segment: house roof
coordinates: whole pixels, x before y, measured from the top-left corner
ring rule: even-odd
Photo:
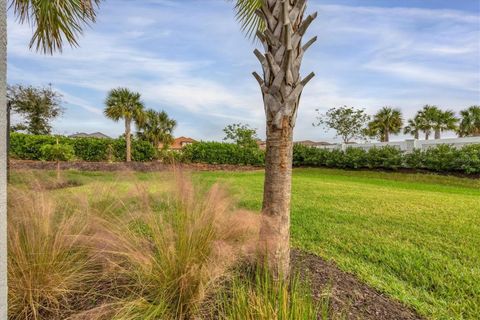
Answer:
[[[85,137],[102,138],[110,138],[110,137],[100,132],[95,132],[90,134],[82,132],[78,133],[76,133],[69,136],[69,137],[73,138],[80,137]]]
[[[299,144],[307,146],[315,146],[326,145],[330,145],[330,143],[326,142],[317,142],[310,140],[304,140],[302,141],[296,141],[293,143],[298,144]]]
[[[191,138],[182,136],[181,137],[175,138],[171,146],[169,147],[172,149],[182,149],[184,145],[184,143],[192,143],[197,142],[197,141]]]

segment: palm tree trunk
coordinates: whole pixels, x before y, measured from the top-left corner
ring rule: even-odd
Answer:
[[[260,238],[264,248],[267,252],[268,257],[268,261],[275,274],[287,277],[289,270],[290,244],[290,211],[291,189],[292,163],[293,128],[286,123],[285,127],[279,129],[272,125],[267,125],[266,156],[264,191],[262,211],[264,215],[264,222],[261,227],[260,234]],[[287,117],[284,122],[288,122]]]
[[[7,245],[7,193],[6,176],[7,172],[6,163],[6,152],[0,152],[0,250],[3,254],[0,255],[0,319],[7,319]],[[7,130],[6,125],[7,121],[6,116],[7,107],[6,98],[6,74],[7,70],[6,66],[7,38],[7,1],[0,1],[0,150],[7,150],[6,139]]]
[[[430,132],[431,131],[425,131],[425,140],[429,140]]]
[[[263,78],[255,72],[253,74],[261,87],[267,122],[267,138],[263,208],[262,212],[264,217],[260,233],[262,249],[266,255],[266,260],[272,272],[279,277],[288,277],[290,269],[289,265],[290,259],[289,234],[290,228],[291,171],[292,162],[293,134],[300,97],[304,87],[315,74],[311,73],[302,80],[300,76],[300,69],[304,52],[316,41],[315,37],[302,46],[301,41],[309,25],[316,17],[316,12],[304,19],[304,12],[306,8],[306,0],[266,0],[258,14],[265,22],[265,31],[256,33],[265,48],[265,55],[257,50],[253,51],[263,67]]]
[[[441,137],[441,131],[439,129],[435,129],[435,131],[434,138],[436,139],[440,139]]]
[[[384,136],[384,142],[389,142],[389,132],[390,131],[386,130]]]
[[[414,137],[414,139],[418,140],[419,138],[419,133],[417,132],[415,132]]]
[[[126,149],[126,162],[131,162],[131,121],[129,118],[125,118],[125,131]]]

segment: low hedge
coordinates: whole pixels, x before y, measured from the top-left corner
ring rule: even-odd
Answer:
[[[183,161],[197,163],[217,164],[250,165],[258,166],[264,164],[265,158],[264,152],[257,148],[246,148],[233,143],[210,142],[198,142],[186,146],[183,150]]]
[[[348,148],[344,151],[338,150],[328,150],[295,144],[293,151],[293,166],[306,166],[357,169],[366,168],[395,170],[401,168],[419,169],[440,172],[460,172],[468,174],[480,174],[480,144],[468,145],[458,149],[450,145],[439,145],[424,151],[420,150],[407,154],[393,147],[372,148],[367,151],[360,148]],[[157,151],[150,143],[140,140],[132,139],[132,160],[137,161],[149,161],[158,159],[165,163],[200,163],[263,166],[265,161],[265,152],[257,148],[246,148],[235,144],[216,142],[199,142],[186,146],[181,152],[168,150]],[[60,144],[72,146],[75,159],[87,161],[124,161],[126,144],[123,138],[115,139],[81,138],[58,137]],[[42,160],[42,146],[56,144],[57,136],[30,135],[12,132],[10,143],[10,154],[13,158],[32,160]]]
[[[328,150],[305,146],[296,144],[294,147],[293,156],[293,166],[322,166],[339,168],[358,169],[362,168],[395,170],[400,168],[419,169],[440,172],[461,172],[469,174],[476,174],[480,173],[480,144],[467,145],[460,149],[445,144],[430,148],[424,151],[416,149],[414,152],[407,154],[393,147],[389,146],[378,148],[372,148],[367,151],[360,148],[347,148],[346,151],[334,150]]]
[[[91,138],[71,138],[63,136],[33,135],[18,133],[11,133],[10,138],[10,155],[14,158],[28,160],[41,160],[45,158],[41,148],[47,145],[55,145],[58,138],[60,144],[73,147],[74,158],[78,160],[89,161],[125,161],[126,143],[124,138],[113,139]],[[156,159],[156,149],[148,142],[136,139],[132,139],[132,159],[136,161],[150,161]]]

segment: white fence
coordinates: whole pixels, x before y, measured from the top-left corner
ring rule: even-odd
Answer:
[[[444,139],[426,140],[422,140],[410,139],[402,141],[381,142],[375,143],[349,144],[344,144],[322,145],[317,147],[319,148],[331,150],[345,150],[350,147],[355,148],[360,148],[366,150],[377,147],[391,146],[408,153],[416,149],[426,150],[428,148],[436,146],[440,144],[446,144],[451,145],[457,148],[460,148],[466,145],[473,144],[480,144],[480,137],[466,137],[462,138],[450,138]]]

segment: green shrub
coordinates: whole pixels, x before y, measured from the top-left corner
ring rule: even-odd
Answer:
[[[132,160],[135,161],[145,162],[146,161],[151,161],[155,159],[157,154],[157,150],[148,142],[143,140],[132,139]],[[126,161],[126,142],[124,138],[118,138],[112,144],[113,148],[113,152],[116,160],[119,161]]]
[[[73,146],[75,151],[75,155],[80,159],[87,161],[99,161],[112,160],[113,155],[111,149],[112,139],[92,138],[72,138]]]
[[[341,167],[343,168],[347,168],[356,169],[363,168],[368,166],[368,155],[366,151],[360,148],[356,148],[350,147],[346,149],[346,150],[343,154],[343,159],[341,163]]]
[[[264,163],[265,156],[263,151],[256,148],[246,148],[233,143],[210,142],[196,142],[185,147],[182,152],[185,161],[196,163],[221,164],[244,165],[263,165]]]
[[[42,156],[41,148],[45,145],[51,145],[56,143],[57,137],[48,135],[32,135],[20,133],[11,133],[10,138],[10,153],[13,158],[28,160],[41,160]],[[65,137],[58,137],[60,144],[70,144],[70,139]]]
[[[475,145],[469,145],[465,146],[460,150],[457,164],[461,170],[468,174],[480,173],[480,143]]]
[[[326,166],[326,160],[330,151],[318,148],[310,147],[299,144],[294,144],[293,151],[293,166]]]
[[[437,171],[455,171],[460,170],[459,158],[461,151],[450,145],[442,144],[435,147],[431,147],[424,152],[424,163],[426,168],[430,170]]]
[[[185,162],[184,152],[177,151],[175,150],[162,149],[157,152],[157,159],[166,164],[176,164],[180,163]]]
[[[394,147],[390,146],[385,146],[379,148],[375,147],[368,150],[367,155],[367,164],[369,168],[374,169],[378,168],[395,170],[402,166],[403,160],[403,156],[402,151]]]
[[[81,138],[72,138],[61,136],[37,135],[33,135],[18,133],[11,133],[10,142],[10,155],[14,158],[28,160],[41,160],[44,158],[41,150],[43,146],[56,144],[57,137],[60,144],[72,146],[74,154],[76,158],[84,161],[125,161],[126,144],[124,138],[114,139],[105,139],[89,137]],[[149,142],[134,139],[132,142],[132,156],[135,161],[150,161],[155,159],[157,151]]]
[[[414,169],[421,169],[425,168],[424,159],[424,153],[422,150],[418,149],[414,149],[411,153],[408,153],[404,155],[404,167]]]
[[[74,149],[71,145],[65,144],[47,144],[40,147],[41,156],[41,160],[50,161],[69,161],[74,159]]]

